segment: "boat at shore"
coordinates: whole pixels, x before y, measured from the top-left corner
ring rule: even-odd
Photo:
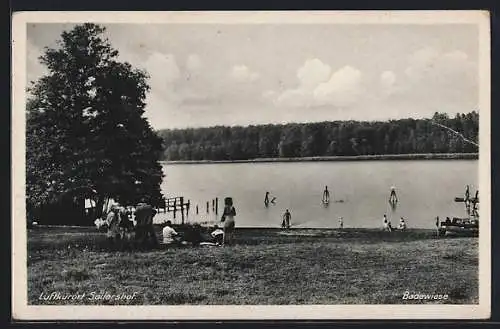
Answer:
[[[479,232],[479,222],[477,219],[467,218],[459,218],[455,217],[452,221],[445,221],[440,223],[439,232],[441,236],[478,236]]]
[[[468,216],[464,218],[457,217],[453,217],[453,219],[447,218],[446,221],[441,222],[438,228],[439,234],[441,236],[473,236],[475,237],[479,235],[479,215],[477,207],[479,203],[479,198],[473,198],[467,199],[459,197],[455,197],[455,202],[464,202]],[[472,203],[472,209],[470,208]]]

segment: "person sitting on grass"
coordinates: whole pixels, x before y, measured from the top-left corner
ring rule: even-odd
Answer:
[[[388,231],[390,232],[392,231],[390,222],[388,220],[386,216],[386,214],[384,214],[383,219],[383,227],[384,231]]]
[[[175,245],[180,244],[181,241],[180,236],[175,230],[172,226],[172,224],[170,220],[168,220],[165,224],[162,231],[163,243],[165,245]]]
[[[399,226],[399,230],[404,231],[406,230],[406,223],[403,217],[400,218]]]
[[[224,235],[224,231],[220,229],[218,225],[214,225],[214,232],[213,230],[210,234],[213,240],[213,242],[217,244],[218,245],[222,245],[223,243]]]

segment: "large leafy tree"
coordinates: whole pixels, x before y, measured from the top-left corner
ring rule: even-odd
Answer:
[[[56,201],[69,191],[86,186],[96,191],[98,196],[98,208],[108,196],[125,203],[135,202],[144,196],[153,202],[161,198],[160,185],[163,174],[158,160],[162,153],[162,142],[143,116],[146,96],[149,89],[146,72],[133,68],[130,64],[118,61],[118,51],[113,48],[104,36],[105,28],[98,25],[88,23],[74,27],[71,31],[63,32],[56,48],[47,48],[39,60],[48,68],[48,73],[29,87],[30,96],[27,106],[27,199],[29,209]]]

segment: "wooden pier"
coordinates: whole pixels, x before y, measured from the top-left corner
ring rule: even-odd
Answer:
[[[157,209],[160,213],[162,209],[164,213],[173,212],[173,218],[176,219],[177,212],[180,212],[181,216],[182,224],[184,224],[185,220],[189,215],[190,203],[189,199],[186,203],[184,197],[173,197],[171,198],[164,198]]]
[[[164,213],[172,212],[174,221],[177,217],[177,213],[180,212],[181,216],[182,224],[184,224],[186,219],[189,217],[189,213],[191,205],[191,201],[189,200],[186,202],[184,197],[173,197],[169,198],[163,198],[155,208],[159,213],[163,212]],[[217,197],[210,201],[206,201],[206,213],[207,215],[211,212],[216,215],[218,214],[219,210],[219,198]],[[196,216],[201,215],[203,207],[196,204],[194,209]]]

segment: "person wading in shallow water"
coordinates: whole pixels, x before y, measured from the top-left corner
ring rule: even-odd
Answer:
[[[268,207],[269,205],[269,203],[274,204],[275,204],[276,200],[276,196],[275,198],[274,195],[270,201],[270,192],[266,192],[264,202],[265,206]]]
[[[236,211],[233,205],[233,201],[231,197],[226,197],[224,201],[225,203],[224,211],[221,220],[224,224],[223,229],[224,227],[224,235],[222,245],[224,245],[232,243],[235,227],[235,223],[234,216],[236,216]]]
[[[289,210],[287,208],[284,214],[283,213],[283,217],[282,228],[285,229],[289,229],[290,227],[291,218],[291,214]]]
[[[395,186],[391,186],[391,190],[389,200],[389,202],[394,203],[398,202],[398,198],[396,193],[396,189]]]
[[[439,230],[440,224],[440,220],[439,216],[437,216],[435,222],[436,230],[438,238],[439,236]]]
[[[330,198],[330,194],[328,188],[328,186],[325,186],[325,189],[323,193],[323,197],[322,199],[323,203],[327,204],[328,202],[329,204]]]

